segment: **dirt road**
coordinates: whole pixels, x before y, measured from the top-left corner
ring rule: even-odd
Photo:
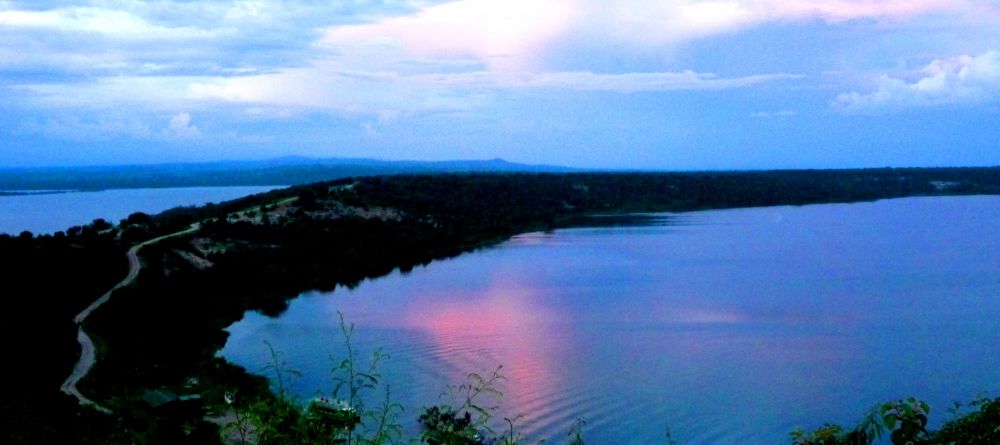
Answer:
[[[129,271],[125,278],[82,311],[74,318],[74,322],[79,326],[77,338],[81,346],[81,355],[71,374],[63,383],[60,388],[62,392],[75,397],[81,405],[93,406],[96,410],[106,413],[112,413],[108,409],[97,404],[85,396],[77,389],[77,385],[89,372],[96,362],[96,352],[93,342],[83,329],[82,324],[92,312],[109,301],[114,291],[132,284],[138,276],[141,268],[141,262],[137,253],[145,246],[170,238],[196,232],[200,228],[200,224],[196,223],[185,230],[166,235],[143,242],[132,247],[126,253],[129,265]]]

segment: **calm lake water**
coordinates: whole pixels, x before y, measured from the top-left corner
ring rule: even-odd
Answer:
[[[0,233],[17,234],[25,230],[38,234],[53,233],[77,225],[85,225],[98,218],[102,218],[116,224],[134,212],[157,213],[179,206],[191,206],[220,202],[275,189],[280,186],[235,186],[231,187],[202,187],[135,189],[119,189],[89,192],[77,192],[0,196]]]
[[[563,444],[573,419],[585,418],[584,438],[592,444],[663,444],[666,427],[680,444],[790,444],[788,433],[797,427],[814,428],[827,421],[852,425],[875,403],[915,395],[931,403],[935,419],[947,419],[950,402],[1000,390],[1000,197],[900,198],[870,203],[710,211],[670,215],[656,226],[576,229],[520,235],[502,245],[329,293],[307,293],[292,302],[287,312],[275,320],[253,313],[229,328],[231,336],[221,355],[253,372],[261,372],[271,356],[263,342],[270,341],[291,367],[304,373],[291,387],[303,400],[331,390],[332,357],[343,357],[337,310],[357,324],[355,346],[365,354],[381,346],[392,356],[381,368],[395,398],[407,407],[403,423],[414,432],[420,407],[437,403],[446,383],[462,383],[464,374],[503,366],[507,377],[502,415],[525,414],[519,422],[526,437]]]

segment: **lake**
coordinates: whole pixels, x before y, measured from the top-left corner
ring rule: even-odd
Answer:
[[[174,188],[118,189],[85,192],[77,191],[54,193],[0,196],[0,233],[17,234],[25,230],[38,234],[49,234],[78,225],[85,225],[100,217],[115,224],[135,212],[154,214],[179,206],[194,206],[225,201],[272,190],[281,186],[233,186],[229,187],[194,187]]]
[[[230,338],[221,355],[253,372],[262,372],[270,357],[265,340],[274,345],[289,366],[303,372],[290,389],[304,400],[332,389],[330,370],[343,354],[337,311],[358,325],[353,343],[364,359],[379,346],[392,356],[380,368],[395,400],[405,404],[404,425],[413,432],[422,406],[438,403],[446,384],[461,384],[466,373],[488,371],[502,364],[508,378],[500,416],[525,415],[518,422],[525,437],[563,444],[574,419],[585,418],[584,437],[591,444],[663,444],[667,427],[679,444],[790,444],[788,433],[798,427],[813,429],[828,421],[853,426],[874,404],[914,395],[932,404],[932,425],[939,425],[951,403],[1000,390],[1000,196],[895,199],[868,203],[741,209],[664,215],[659,224],[635,227],[582,228],[518,235],[504,244],[332,292],[302,294],[278,319],[251,313],[228,329]]]

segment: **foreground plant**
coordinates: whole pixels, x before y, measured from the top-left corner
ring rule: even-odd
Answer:
[[[956,403],[954,409],[949,409],[956,417],[937,431],[928,430],[928,424],[931,407],[926,403],[912,397],[905,400],[900,400],[883,404],[874,409],[853,430],[846,430],[839,425],[827,424],[811,432],[797,430],[791,433],[793,445],[870,445],[888,434],[892,445],[967,445],[1000,444],[1000,399],[981,398],[968,405],[976,410],[963,415],[958,415],[962,404]]]
[[[931,407],[926,403],[911,397],[907,399],[885,403],[870,412],[854,429],[846,430],[841,425],[827,424],[811,432],[797,430],[791,433],[793,445],[870,445],[889,432],[892,445],[916,445],[928,443],[929,434],[926,428]]]
[[[332,394],[335,399],[342,398],[346,408],[352,411],[357,416],[356,421],[350,424],[346,424],[342,430],[346,435],[346,445],[368,441],[363,439],[355,440],[355,427],[361,423],[362,417],[372,419],[376,424],[375,429],[380,440],[387,440],[387,435],[399,428],[386,423],[394,420],[395,416],[390,415],[397,409],[403,409],[400,405],[389,402],[388,397],[388,389],[386,393],[387,398],[380,413],[367,411],[362,393],[375,391],[380,383],[382,377],[378,372],[378,366],[381,361],[390,358],[380,347],[373,352],[367,370],[361,371],[352,342],[355,331],[355,325],[346,321],[343,313],[338,310],[339,324],[344,339],[343,343],[347,354],[332,370],[335,384]]]
[[[944,425],[941,429],[934,433],[934,443],[959,445],[970,444],[1000,444],[1000,398],[992,399],[983,397],[970,403],[969,407],[976,410],[962,416],[958,417]],[[956,412],[960,408],[960,404],[956,404]]]
[[[265,342],[272,358],[263,370],[271,375],[276,393],[272,396],[264,396],[252,401],[237,401],[233,393],[226,393],[225,402],[235,414],[235,419],[226,429],[237,434],[236,441],[241,444],[254,443],[258,445],[277,444],[302,444],[381,445],[398,443],[403,434],[398,419],[403,407],[391,401],[388,386],[385,386],[385,401],[375,409],[366,409],[364,393],[375,391],[381,384],[381,376],[377,371],[379,363],[389,357],[380,349],[375,351],[367,367],[359,367],[353,344],[354,325],[346,322],[343,314],[338,312],[347,355],[332,370],[334,386],[330,397],[317,397],[304,406],[287,393],[294,377],[300,377],[301,373],[289,367],[280,354],[270,343]],[[359,434],[359,425],[364,433]]]
[[[425,409],[419,418],[423,431],[420,439],[430,445],[479,445],[487,443],[487,438],[495,435],[489,424],[499,406],[491,404],[485,398],[497,400],[504,396],[497,386],[508,379],[501,373],[502,366],[498,366],[492,373],[485,377],[477,373],[468,374],[466,382],[457,386],[450,386],[441,396],[449,398],[450,403]]]

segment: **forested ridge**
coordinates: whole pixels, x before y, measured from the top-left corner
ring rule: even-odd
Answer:
[[[739,172],[407,175],[352,178],[302,185],[210,206],[174,209],[158,215],[136,214],[114,226],[101,220],[52,235],[0,235],[0,253],[7,310],[3,311],[5,334],[14,346],[7,366],[17,386],[2,403],[3,443],[219,443],[217,427],[195,414],[161,414],[144,398],[152,389],[199,396],[209,410],[222,406],[222,393],[261,394],[267,384],[214,357],[227,338],[223,328],[240,319],[247,309],[280,314],[288,300],[307,290],[352,286],[398,269],[405,270],[474,249],[490,246],[523,232],[602,223],[592,216],[742,207],[864,201],[896,197],[1000,193],[1000,168],[942,168]],[[86,326],[98,345],[99,361],[95,371],[81,385],[81,390],[115,410],[110,417],[82,407],[57,391],[77,356],[73,315],[119,280],[125,273],[124,251],[136,243],[198,224],[197,232],[150,245],[142,251],[143,268],[136,285],[115,292],[110,302],[92,315]]]

